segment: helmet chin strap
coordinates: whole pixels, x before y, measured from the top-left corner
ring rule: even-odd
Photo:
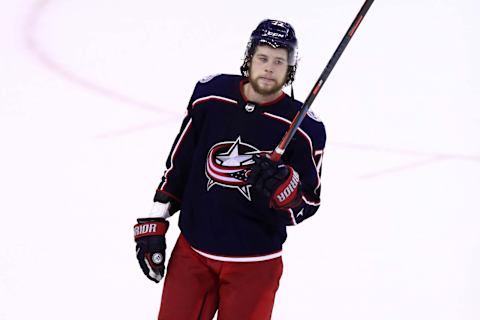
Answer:
[[[291,98],[294,99],[294,96],[293,83],[290,85],[291,89]]]

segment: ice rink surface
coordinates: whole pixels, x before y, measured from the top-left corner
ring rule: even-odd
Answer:
[[[145,279],[135,258],[132,226],[136,218],[147,214],[168,154],[196,80],[213,73],[238,73],[249,34],[263,18],[287,19],[296,29],[301,59],[294,87],[297,100],[305,99],[363,2],[359,0],[329,1],[160,1],[0,0],[0,320],[41,319],[155,319],[163,287]],[[479,1],[455,0],[376,0],[312,107],[325,123],[328,137],[323,169],[322,206],[314,217],[291,229],[284,250],[285,268],[272,319],[353,320],[480,320],[480,80]],[[175,225],[168,233],[168,249],[172,248],[179,229]]]

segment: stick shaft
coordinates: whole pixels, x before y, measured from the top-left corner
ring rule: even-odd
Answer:
[[[270,156],[273,161],[279,161],[286,148],[295,134],[313,102],[326,81],[337,62],[366,14],[374,0],[366,0],[355,18],[326,66],[312,89],[306,99],[301,109],[299,110],[282,139]]]

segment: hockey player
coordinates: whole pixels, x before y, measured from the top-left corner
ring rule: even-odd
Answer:
[[[217,75],[200,80],[195,87],[183,122],[169,154],[164,175],[154,197],[154,206],[149,217],[139,219],[134,229],[138,262],[146,276],[157,283],[163,278],[165,271],[165,234],[169,225],[168,218],[180,209],[179,224],[181,232],[169,261],[158,319],[176,320],[211,319],[217,311],[219,320],[257,320],[270,319],[276,293],[282,273],[282,245],[287,238],[286,227],[298,224],[314,214],[320,205],[321,165],[326,136],[323,123],[311,114],[305,118],[279,163],[271,161],[268,156],[277,145],[302,104],[284,93],[282,88],[294,81],[297,64],[297,41],[292,25],[276,20],[263,20],[251,34],[240,75]]]

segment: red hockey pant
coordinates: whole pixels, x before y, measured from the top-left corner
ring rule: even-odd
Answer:
[[[194,251],[184,237],[180,235],[169,262],[158,320],[212,320],[215,313],[218,309],[218,320],[267,320],[271,318],[275,295],[278,288],[283,269],[283,265],[281,257],[270,260],[258,262],[224,262],[210,259],[203,256]]]

